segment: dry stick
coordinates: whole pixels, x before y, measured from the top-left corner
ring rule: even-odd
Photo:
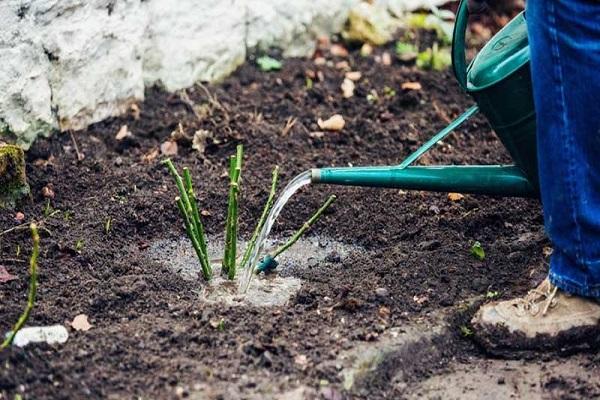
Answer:
[[[196,236],[193,231],[193,223],[190,218],[185,209],[184,201],[180,197],[176,197],[176,202],[182,216],[186,230],[186,232],[192,243],[194,249],[200,262],[203,276],[206,280],[210,280],[212,276],[212,270],[208,261],[207,254],[203,252],[200,244],[198,241]]]
[[[30,276],[28,298],[26,308],[20,317],[9,335],[0,346],[2,349],[7,347],[12,344],[16,334],[28,320],[30,313],[34,306],[36,297],[37,287],[37,260],[39,253],[39,244],[40,240],[36,224],[31,222],[30,227],[33,243],[33,248],[30,260]]]
[[[336,200],[336,196],[332,194],[327,200],[307,222],[305,222],[301,228],[284,244],[275,250],[276,251],[270,255],[273,259],[285,251],[298,241],[299,238],[318,220],[326,209]]]
[[[272,179],[270,192],[266,203],[259,221],[247,246],[240,265],[244,267],[248,261],[252,251],[255,247],[257,238],[265,223],[269,212],[273,204],[277,186],[279,170],[277,165],[272,172]]]

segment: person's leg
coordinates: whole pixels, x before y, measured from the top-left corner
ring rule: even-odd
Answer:
[[[600,0],[528,0],[526,14],[529,33],[534,99],[536,109],[540,184],[546,229],[554,247],[548,279],[525,297],[483,305],[472,320],[477,336],[490,350],[501,350],[543,348],[551,349],[576,347],[589,344],[600,345],[600,303],[596,301],[600,296]]]
[[[546,230],[554,246],[550,269],[550,281],[561,289],[581,296],[600,297],[600,2],[595,0],[528,0],[526,15],[528,23],[534,98],[537,115],[538,149],[540,182]]]

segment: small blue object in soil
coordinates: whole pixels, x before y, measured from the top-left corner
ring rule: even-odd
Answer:
[[[270,255],[266,255],[261,261],[258,266],[257,269],[257,273],[263,272],[268,273],[272,271],[278,266],[278,262]]]

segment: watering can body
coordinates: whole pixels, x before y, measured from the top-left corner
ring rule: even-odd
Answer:
[[[468,66],[465,57],[465,34],[467,29],[468,13],[467,0],[462,0],[457,11],[452,47],[452,63],[454,72],[459,84],[477,103],[412,154],[399,166],[335,168],[312,169],[312,182],[317,183],[339,184],[354,186],[369,186],[438,191],[446,191],[506,196],[537,197],[539,192],[536,149],[536,128],[529,60],[529,50],[525,15],[521,12],[491,39]],[[514,161],[514,165],[466,166],[408,166],[478,111],[482,112]]]

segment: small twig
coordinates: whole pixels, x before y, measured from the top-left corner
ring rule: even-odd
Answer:
[[[432,101],[432,105],[437,114],[445,123],[450,124],[452,121],[449,117],[445,111],[440,108],[436,101]]]
[[[266,203],[265,204],[263,211],[258,222],[251,238],[247,246],[240,265],[241,265],[242,269],[247,263],[252,251],[255,247],[257,238],[265,223],[269,212],[273,204],[276,191],[279,173],[279,167],[277,166],[273,169],[272,174],[271,189]]]
[[[72,131],[70,129],[69,132],[77,157],[77,161],[82,161],[85,157],[85,156],[80,150],[77,142]]]
[[[291,117],[288,117],[284,126],[281,132],[281,136],[285,137],[286,136],[287,136],[296,123],[297,122],[297,118],[293,117],[289,116]]]
[[[31,222],[30,226],[33,243],[33,248],[30,260],[30,276],[28,298],[27,304],[23,312],[9,335],[0,346],[2,349],[7,347],[12,344],[16,334],[23,326],[27,321],[35,303],[37,288],[37,259],[39,255],[39,244],[40,240],[36,224]]]
[[[336,196],[332,194],[327,200],[308,221],[304,223],[302,227],[285,243],[275,250],[270,256],[274,259],[279,255],[288,249],[299,240],[299,239],[322,215],[327,208],[336,200]]]

